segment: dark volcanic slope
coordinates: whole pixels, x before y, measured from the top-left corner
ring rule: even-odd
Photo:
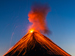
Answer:
[[[32,32],[34,33],[29,33],[26,35],[21,39],[20,40],[20,41],[15,44],[4,56],[71,56],[63,50],[54,43],[48,38],[41,34],[37,32]]]

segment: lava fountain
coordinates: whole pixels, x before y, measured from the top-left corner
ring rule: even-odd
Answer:
[[[30,20],[28,21],[32,23],[32,24],[29,29],[27,34],[23,37],[11,48],[9,48],[11,49],[7,51],[4,55],[5,56],[72,56],[66,52],[58,46],[51,40],[47,37],[40,33],[48,34],[49,32],[49,30],[46,24],[46,15],[47,15],[49,11],[49,7],[46,5],[42,5],[34,4],[36,5],[32,6],[31,10],[28,15],[29,16],[28,20]]]

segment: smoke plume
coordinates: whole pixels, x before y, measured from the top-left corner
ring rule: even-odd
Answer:
[[[32,24],[30,28],[32,28],[39,31],[40,32],[48,34],[50,32],[46,24],[46,17],[48,13],[50,10],[49,6],[45,4],[34,4],[31,8],[31,10],[28,15],[29,19],[28,17],[29,22],[33,23]]]

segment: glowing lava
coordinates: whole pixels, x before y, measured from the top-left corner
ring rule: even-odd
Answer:
[[[29,32],[22,38],[9,50],[8,51],[8,52],[3,55],[5,56],[72,56],[66,52],[58,46],[47,37],[38,32],[37,32],[32,29],[31,28],[30,33]],[[33,32],[33,33],[32,34],[32,32]]]
[[[46,24],[46,17],[48,13],[50,10],[49,6],[48,5],[38,4],[34,4],[31,8],[31,10],[28,14],[29,19],[28,17],[29,22],[33,25],[28,26],[31,27],[28,29],[32,29],[33,28],[38,31],[45,34],[49,34],[49,30]],[[31,32],[32,34],[32,31]]]
[[[49,33],[49,28],[48,30],[45,20],[46,22],[46,17],[49,11],[49,7],[47,5],[43,5],[35,4],[36,5],[32,6],[32,8],[28,15],[29,19],[28,17],[29,22],[33,23],[32,24],[30,28],[28,29],[28,33],[23,37],[9,50],[8,51],[8,52],[3,55],[5,56],[72,56],[66,52],[58,46],[47,37],[41,34],[41,32],[47,34]]]
[[[34,29],[30,29],[29,32],[32,33],[34,32]]]

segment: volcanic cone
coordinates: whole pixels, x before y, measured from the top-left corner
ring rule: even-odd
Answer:
[[[38,32],[31,32],[33,33],[28,33],[15,44],[4,56],[70,56],[70,55],[58,46],[47,37]]]

